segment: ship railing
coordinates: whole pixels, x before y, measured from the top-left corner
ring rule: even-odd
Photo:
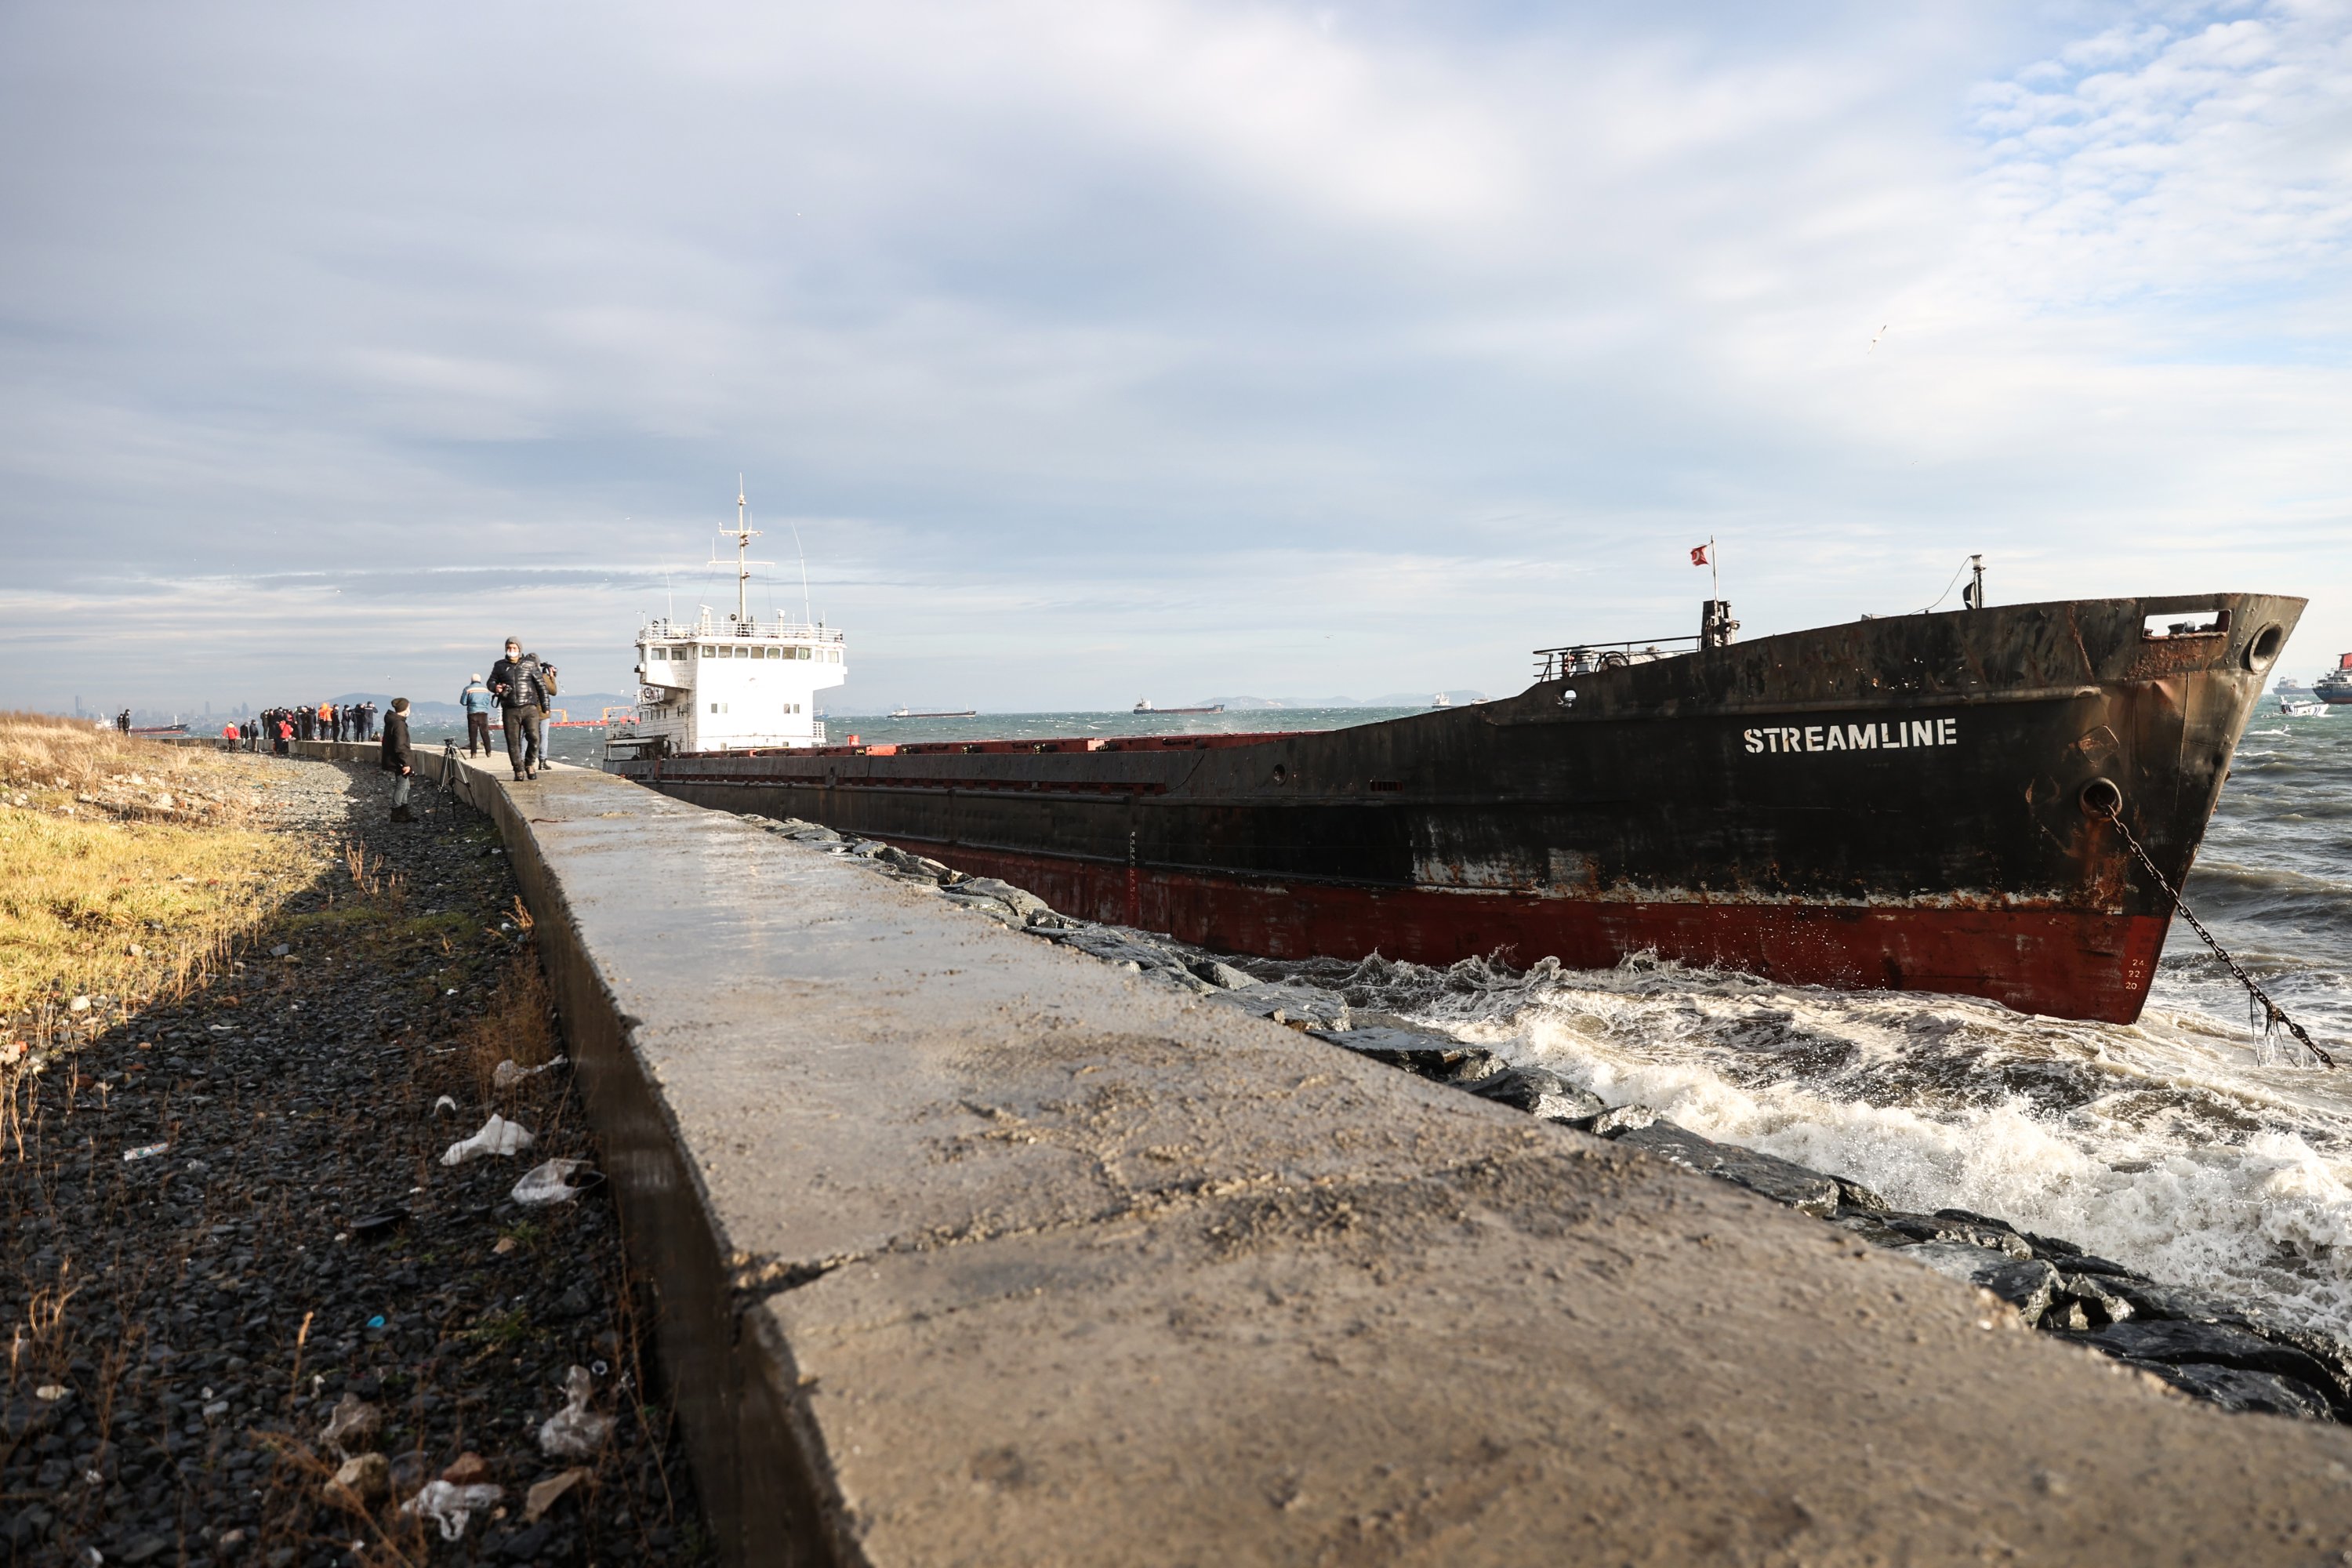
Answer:
[[[1696,635],[1678,637],[1588,643],[1533,650],[1538,681],[1555,679],[1598,670],[1661,660],[1696,650],[1701,640]]]
[[[645,622],[642,636],[646,637],[715,641],[729,638],[780,638],[829,645],[845,644],[845,632],[840,628],[785,621],[713,619],[707,616],[694,622],[682,622],[656,617]]]

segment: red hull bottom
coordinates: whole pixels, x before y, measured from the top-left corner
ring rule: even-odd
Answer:
[[[1644,950],[1681,963],[1730,969],[1794,984],[1947,993],[1990,998],[2019,1011],[2125,1025],[2139,1017],[2169,925],[2168,919],[2041,910],[1583,901],[1524,894],[1297,884],[1140,869],[1044,855],[983,849],[894,836],[892,840],[970,874],[996,877],[1029,889],[1075,917],[1161,931],[1202,947],[1276,958],[1382,956],[1436,966],[1492,953],[1522,967],[1549,955],[1573,968],[1605,968]]]

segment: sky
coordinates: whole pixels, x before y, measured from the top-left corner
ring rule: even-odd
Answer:
[[[1104,708],[1221,696],[1521,689],[1538,646],[1694,632],[1707,582],[1688,550],[1711,538],[1745,637],[1928,606],[1977,552],[1995,602],[2252,588],[2313,600],[2282,668],[2310,675],[2352,647],[2352,0],[2236,5],[1171,4],[1155,0],[916,4],[75,4],[11,0],[0,18],[0,706],[194,710],[372,690],[446,700],[511,632],[564,668],[567,690],[625,691],[641,616],[733,603],[731,576],[708,569],[743,476],[766,611],[807,607],[850,636],[846,707]]]

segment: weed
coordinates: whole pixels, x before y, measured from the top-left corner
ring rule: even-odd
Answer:
[[[486,1313],[461,1333],[463,1339],[482,1348],[484,1353],[510,1350],[533,1338],[536,1332],[527,1313],[517,1308]]]

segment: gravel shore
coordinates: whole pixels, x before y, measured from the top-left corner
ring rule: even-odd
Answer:
[[[0,1172],[0,1317],[12,1339],[0,1452],[0,1554],[12,1563],[242,1564],[297,1568],[363,1562],[702,1563],[710,1557],[674,1420],[650,1379],[650,1339],[539,976],[530,928],[493,830],[466,808],[422,794],[415,826],[388,823],[383,776],[369,769],[256,757],[280,831],[313,850],[317,872],[208,988],[136,1014],[86,1046],[14,1068]],[[530,1131],[527,1149],[450,1165],[443,1154],[497,1114]],[[570,1199],[527,1205],[511,1194],[524,1174],[550,1159],[578,1160]],[[551,1450],[542,1426],[564,1408],[572,1368],[589,1418]]]

